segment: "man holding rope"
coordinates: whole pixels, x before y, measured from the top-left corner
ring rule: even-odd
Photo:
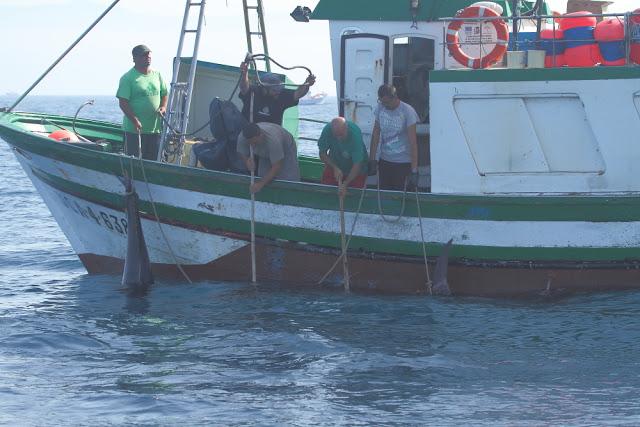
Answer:
[[[142,158],[153,160],[157,158],[162,121],[161,115],[165,113],[167,105],[167,87],[159,72],[151,69],[151,51],[146,45],[138,45],[133,48],[132,52],[134,67],[121,77],[116,95],[119,101],[119,105],[124,114],[123,124],[125,148],[126,154],[138,156],[138,135],[141,135]]]
[[[247,120],[250,120],[250,106],[252,92],[254,95],[253,118],[254,123],[267,122],[282,125],[284,111],[288,108],[298,105],[298,101],[309,92],[309,88],[315,83],[315,76],[309,75],[303,84],[295,90],[283,88],[284,84],[275,74],[268,74],[261,78],[264,86],[250,85],[248,77],[248,62],[243,62],[240,66],[241,73],[239,98],[243,101],[243,106],[242,113]]]
[[[361,188],[365,186],[367,175],[367,161],[368,157],[366,147],[363,141],[361,131],[358,126],[342,117],[336,117],[328,124],[324,128],[318,141],[319,155],[325,166],[321,180],[321,184],[334,185],[339,185],[339,195],[344,198],[347,187]]]
[[[245,126],[238,138],[237,151],[245,163],[249,171],[255,171],[255,162],[251,155],[251,151],[259,158],[257,175],[263,178],[252,185],[250,191],[254,194],[258,192],[265,186],[275,179],[294,181],[300,181],[300,174],[297,156],[297,148],[293,136],[286,130],[278,125],[264,122],[258,124],[250,123]]]

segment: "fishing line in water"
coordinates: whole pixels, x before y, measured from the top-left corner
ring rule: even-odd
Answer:
[[[426,284],[427,289],[430,294],[432,293],[432,283],[429,270],[428,261],[426,250],[426,244],[424,236],[424,232],[422,218],[420,203],[418,194],[418,187],[416,186],[415,192],[417,212],[418,214],[419,223],[421,240],[422,248],[423,259],[425,267],[427,283]]]
[[[321,285],[333,271],[341,260],[348,249],[353,235],[358,218],[360,213],[366,190],[366,185],[362,189],[360,198],[358,206],[349,234],[348,238],[345,245],[345,251],[336,259],[334,263],[331,267],[316,284]]]
[[[341,256],[343,264],[343,273],[344,289],[346,293],[350,292],[350,278],[349,271],[345,238],[345,224],[344,203],[344,199],[345,195],[341,194],[341,188],[343,184],[342,176],[338,180],[339,197],[340,219],[341,241]]]

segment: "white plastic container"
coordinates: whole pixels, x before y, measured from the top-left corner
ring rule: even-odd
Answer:
[[[526,51],[507,51],[507,68],[514,69],[521,69],[526,67]]]
[[[545,56],[546,52],[543,50],[527,50],[527,68],[545,68]]]

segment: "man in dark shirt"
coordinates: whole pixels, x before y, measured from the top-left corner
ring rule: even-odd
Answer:
[[[240,92],[239,96],[243,103],[242,115],[247,119],[251,121],[250,112],[251,94],[254,93],[253,123],[267,122],[282,125],[284,111],[288,108],[298,105],[299,99],[306,95],[311,87],[315,82],[315,76],[309,75],[305,81],[305,83],[295,90],[283,88],[283,83],[278,77],[272,74],[268,74],[260,79],[265,86],[250,85],[248,77],[248,63],[244,62],[240,66],[242,75],[240,83]]]

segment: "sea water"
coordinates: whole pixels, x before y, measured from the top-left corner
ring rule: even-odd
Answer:
[[[135,425],[466,425],[640,425],[640,292],[589,294],[557,299],[504,300],[410,296],[345,295],[337,289],[292,289],[273,284],[202,282],[192,284],[159,281],[146,296],[131,297],[120,287],[120,276],[88,276],[5,142],[0,145],[0,425],[18,426]],[[73,115],[85,97],[31,97],[19,109]],[[121,116],[114,98],[96,98],[95,106],[84,108],[80,116],[118,122]],[[329,119],[336,113],[335,99],[326,104],[301,107],[302,116]],[[319,130],[308,126],[302,132],[309,135]],[[312,143],[300,149],[313,155]]]

